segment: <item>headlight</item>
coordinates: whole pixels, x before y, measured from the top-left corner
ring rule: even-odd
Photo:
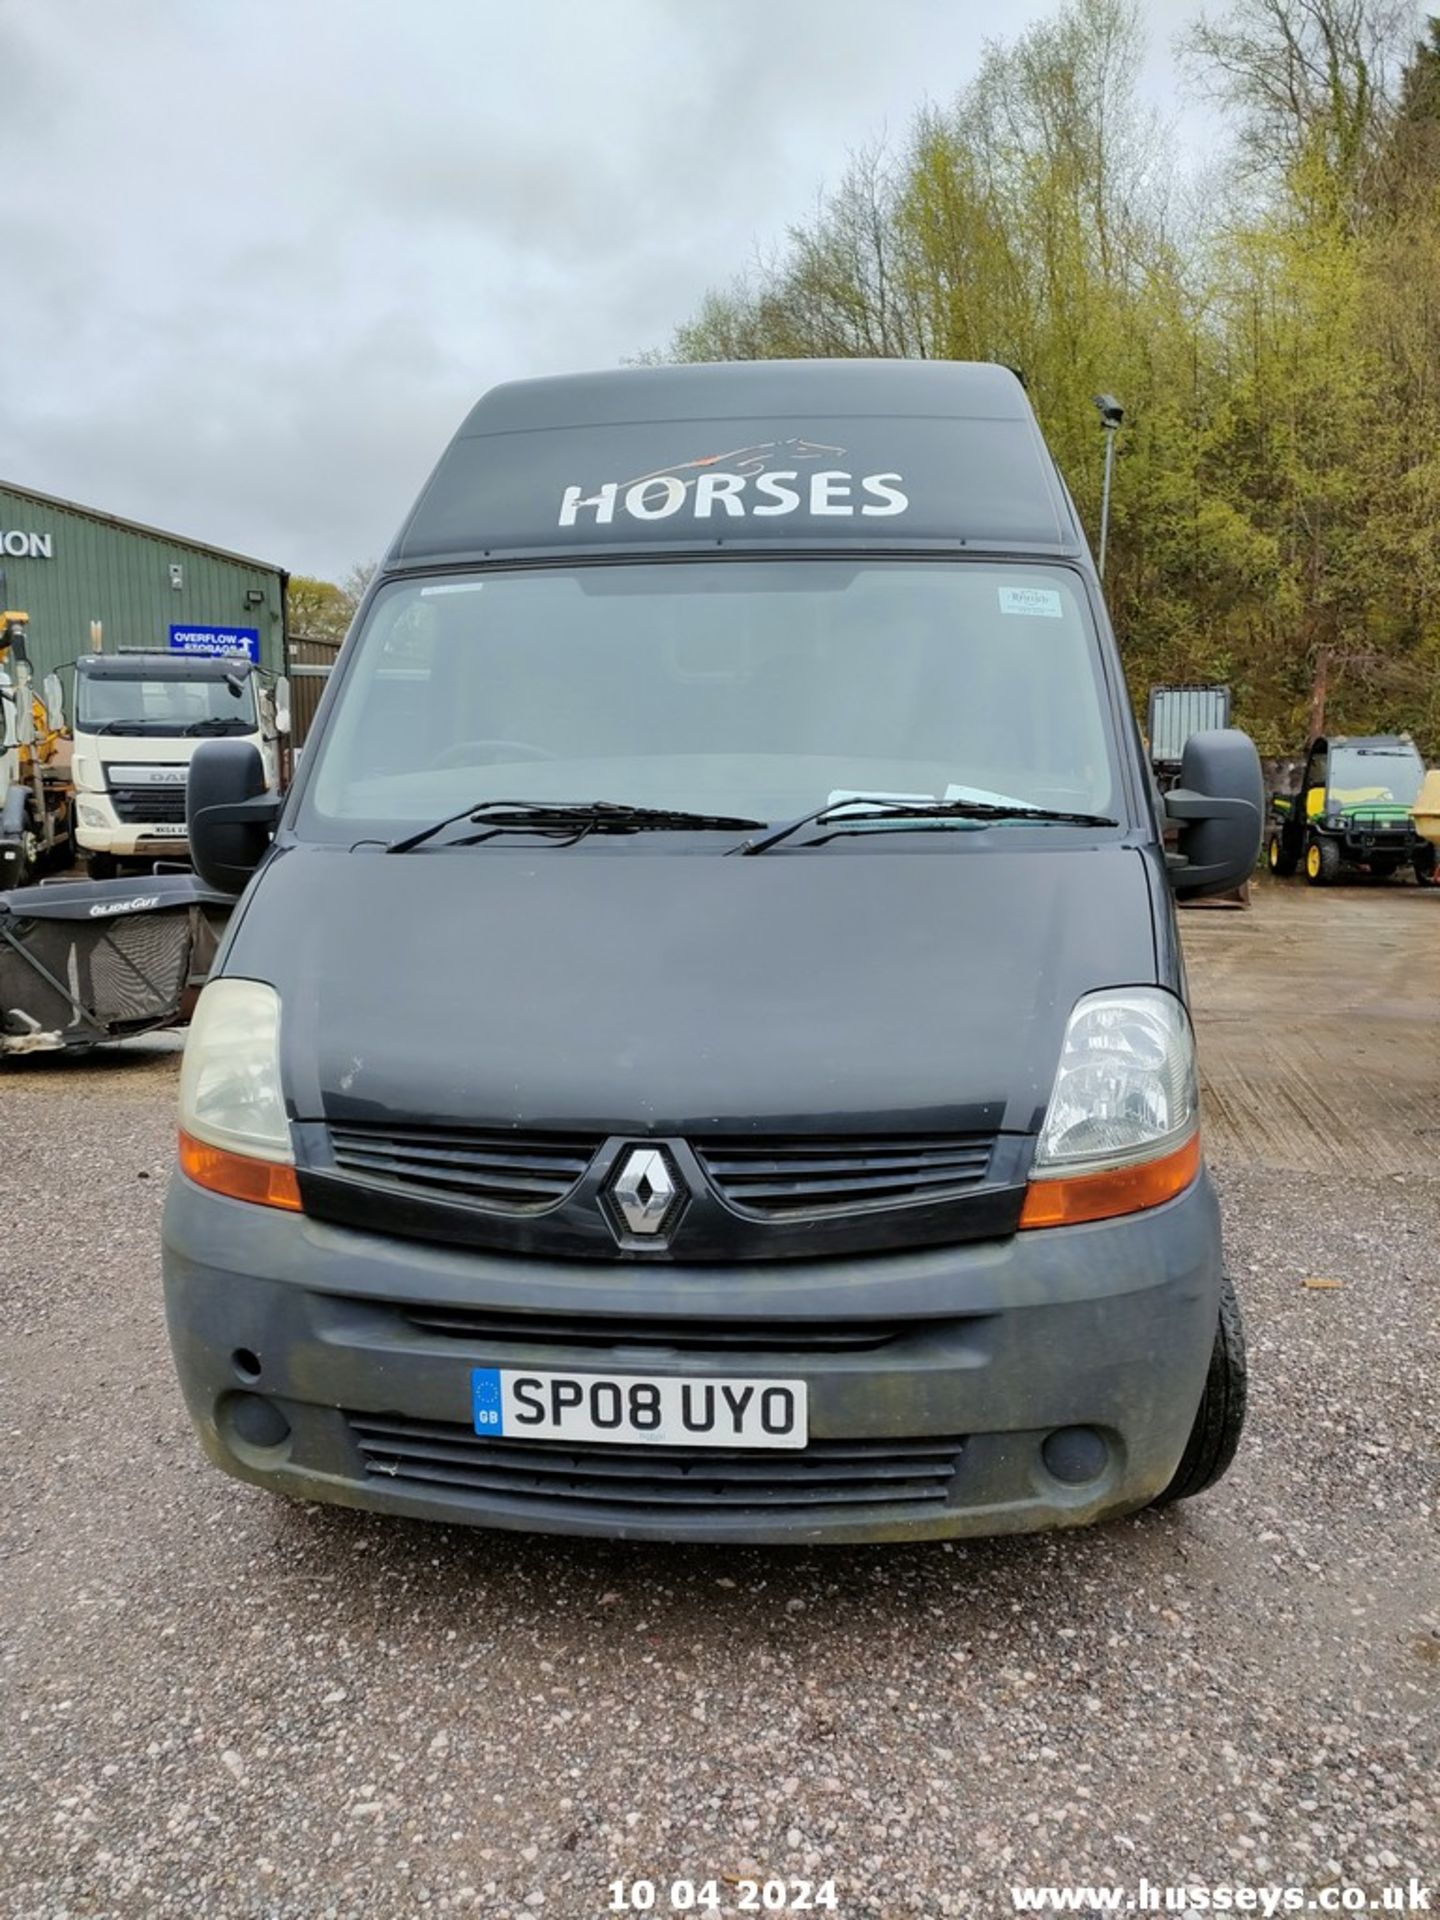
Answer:
[[[1194,1127],[1198,1111],[1193,1040],[1188,1018],[1180,1001],[1154,988],[1089,994],[1073,1010],[1065,1034],[1058,1071],[1036,1157],[1035,1170],[1078,1171],[1151,1155],[1187,1136]]]
[[[1068,1224],[1151,1207],[1185,1189],[1199,1170],[1198,1103],[1193,1039],[1188,1016],[1179,1000],[1159,989],[1133,988],[1085,995],[1070,1014],[1052,1094],[1037,1148],[1021,1226]]]
[[[112,824],[104,809],[94,804],[81,801],[78,805],[79,821],[81,825],[93,828],[107,828]]]
[[[206,985],[199,999],[185,1049],[180,1086],[181,1166],[191,1180],[231,1197],[290,1208],[300,1207],[290,1132],[281,1089],[279,1039],[280,1004],[275,989],[261,982],[222,978]]]

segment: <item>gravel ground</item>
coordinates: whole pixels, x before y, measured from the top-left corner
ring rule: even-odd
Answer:
[[[9,1916],[401,1916],[454,1912],[599,1920],[616,1874],[736,1881],[749,1870],[835,1881],[842,1915],[1005,1914],[1012,1882],[1350,1882],[1374,1890],[1413,1873],[1440,1889],[1440,1604],[1436,1409],[1440,1402],[1440,1165],[1402,1172],[1345,1142],[1345,1162],[1318,1172],[1315,1118],[1286,1091],[1272,1154],[1249,1120],[1211,1131],[1252,1344],[1253,1414],[1246,1446],[1223,1487],[1189,1506],[1087,1533],[968,1545],[827,1552],[626,1547],[488,1535],[283,1505],[204,1466],[183,1415],[164,1343],[155,1249],[170,1147],[176,1056],[164,1045],[0,1073],[7,1174],[0,1195],[0,1913]],[[1367,993],[1377,1030],[1408,1019],[1407,1054],[1436,1084],[1439,899],[1396,890],[1338,895],[1335,1000],[1295,1010],[1321,1078],[1365,1042]],[[1284,1027],[1293,943],[1326,935],[1296,890],[1264,889],[1253,915],[1186,915],[1186,936],[1213,1078],[1238,1073],[1250,1037]],[[1385,929],[1430,995],[1404,1012],[1363,971],[1366,917]],[[1361,1081],[1379,1127],[1388,1112],[1381,1076]]]

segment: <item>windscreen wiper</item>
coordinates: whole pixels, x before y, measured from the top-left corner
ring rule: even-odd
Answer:
[[[808,825],[852,820],[856,826],[841,824],[803,844],[812,845],[862,828],[876,820],[911,822],[915,830],[923,830],[927,823],[951,819],[980,821],[1003,820],[1034,821],[1114,828],[1118,823],[1111,818],[1090,813],[1056,810],[1019,803],[901,800],[856,795],[815,809],[740,845],[734,851],[744,855],[765,853]]]
[[[484,829],[476,834],[461,836],[453,845],[477,845],[506,832],[528,832],[569,844],[594,832],[629,832],[672,829],[709,830],[742,832],[766,825],[754,819],[608,801],[560,801],[552,802],[489,800],[469,806],[385,847],[386,853],[405,853],[420,847],[456,824],[469,823]]]

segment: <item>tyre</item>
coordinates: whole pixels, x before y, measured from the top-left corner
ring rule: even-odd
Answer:
[[[1412,864],[1417,884],[1424,886],[1440,883],[1440,850],[1433,846],[1428,846],[1412,854]]]
[[[1223,1278],[1219,1316],[1209,1369],[1192,1430],[1172,1481],[1151,1504],[1160,1507],[1196,1496],[1218,1482],[1232,1463],[1243,1431],[1248,1395],[1248,1374],[1244,1334],[1239,1305],[1231,1279]]]
[[[1294,875],[1298,864],[1296,856],[1287,849],[1283,836],[1278,832],[1272,832],[1269,837],[1267,848],[1267,862],[1270,873],[1278,877],[1290,877]]]
[[[1341,869],[1341,856],[1339,846],[1332,840],[1321,837],[1312,837],[1307,847],[1305,867],[1307,881],[1312,885],[1323,886],[1334,884],[1339,877]]]
[[[115,878],[118,870],[115,857],[108,853],[90,853],[86,859],[86,868],[89,879],[99,881]]]

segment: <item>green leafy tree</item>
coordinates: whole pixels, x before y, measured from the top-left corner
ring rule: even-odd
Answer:
[[[377,570],[374,562],[354,565],[339,584],[314,577],[299,575],[291,576],[287,597],[288,628],[293,637],[340,642],[344,639],[358,606]]]
[[[1112,512],[1107,593],[1137,693],[1153,679],[1228,678],[1240,712],[1266,750],[1292,750],[1307,729],[1407,725],[1440,746],[1440,23],[1416,43],[1408,9],[1386,0],[1238,0],[1188,33],[1188,58],[1233,135],[1199,215],[1189,209],[1166,141],[1138,102],[1136,81],[1145,50],[1142,16],[1128,0],[1072,0],[1010,42],[988,46],[976,76],[952,101],[920,111],[897,150],[859,153],[844,178],[750,275],[710,294],[668,349],[673,359],[878,355],[995,359],[1020,369],[1088,526],[1097,525],[1103,443],[1090,396],[1108,388],[1127,404]]]

